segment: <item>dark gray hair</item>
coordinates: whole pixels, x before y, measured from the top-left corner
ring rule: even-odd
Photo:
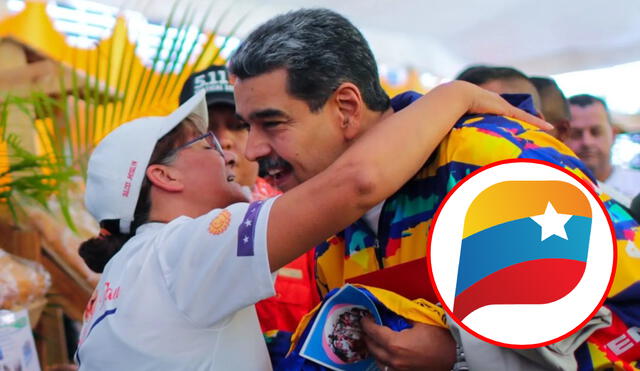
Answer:
[[[537,89],[542,101],[545,101],[545,98],[556,101],[562,112],[552,112],[548,109],[545,110],[544,103],[542,111],[545,117],[549,122],[553,123],[553,122],[561,119],[571,121],[571,114],[568,101],[565,96],[562,90],[560,89],[555,80],[549,77],[536,76],[534,77],[529,77],[529,79]],[[557,95],[553,95],[554,91]],[[560,115],[562,117],[554,117]]]
[[[570,104],[579,106],[584,107],[598,103],[602,104],[604,108],[608,110],[607,104],[604,99],[592,95],[586,94],[580,94],[572,96],[568,99]]]
[[[319,110],[341,83],[350,82],[358,87],[368,108],[375,111],[383,111],[389,108],[389,98],[381,87],[376,63],[372,51],[361,33],[345,17],[326,9],[302,9],[277,16],[258,27],[244,40],[230,58],[229,63],[230,73],[241,79],[251,78],[283,67],[288,73],[287,89],[289,94],[305,101],[313,112]]]
[[[495,80],[504,80],[519,79],[529,81],[529,78],[523,73],[515,68],[504,66],[474,65],[462,71],[455,79],[458,80],[466,81],[476,85],[481,85],[487,82]]]
[[[570,105],[578,106],[580,107],[584,107],[600,103],[603,107],[607,116],[609,123],[613,123],[611,115],[605,100],[599,97],[594,96],[589,94],[580,94],[572,96],[568,99]]]

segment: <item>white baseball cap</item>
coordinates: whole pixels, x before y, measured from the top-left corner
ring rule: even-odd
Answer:
[[[85,205],[88,210],[97,221],[110,220],[119,220],[121,233],[130,233],[130,229],[141,188],[149,161],[157,142],[186,118],[191,113],[197,114],[203,119],[202,123],[203,127],[199,127],[204,134],[207,130],[208,118],[205,91],[199,91],[193,96],[168,116],[139,118],[121,125],[106,136],[97,146],[89,158],[87,181],[85,195]]]

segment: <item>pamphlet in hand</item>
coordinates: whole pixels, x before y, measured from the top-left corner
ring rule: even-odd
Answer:
[[[301,356],[333,370],[363,371],[378,370],[374,360],[369,354],[364,341],[360,321],[363,316],[370,314],[377,324],[381,324],[381,318],[372,300],[364,293],[352,285],[348,284],[344,286],[323,304],[300,351]]]

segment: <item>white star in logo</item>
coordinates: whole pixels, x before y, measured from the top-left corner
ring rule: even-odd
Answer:
[[[563,239],[568,240],[564,226],[572,216],[568,214],[558,214],[551,203],[549,201],[544,214],[530,217],[535,222],[541,226],[541,242],[552,236],[556,235]]]
[[[248,243],[249,239],[248,236],[246,236],[243,238],[243,242],[245,243]]]
[[[246,222],[244,224],[248,227],[252,225],[252,224],[251,220],[246,220]]]

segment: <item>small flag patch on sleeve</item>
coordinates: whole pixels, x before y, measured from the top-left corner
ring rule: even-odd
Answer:
[[[255,227],[260,210],[263,204],[263,201],[259,201],[250,204],[242,223],[238,229],[237,256],[254,256],[254,245]]]

